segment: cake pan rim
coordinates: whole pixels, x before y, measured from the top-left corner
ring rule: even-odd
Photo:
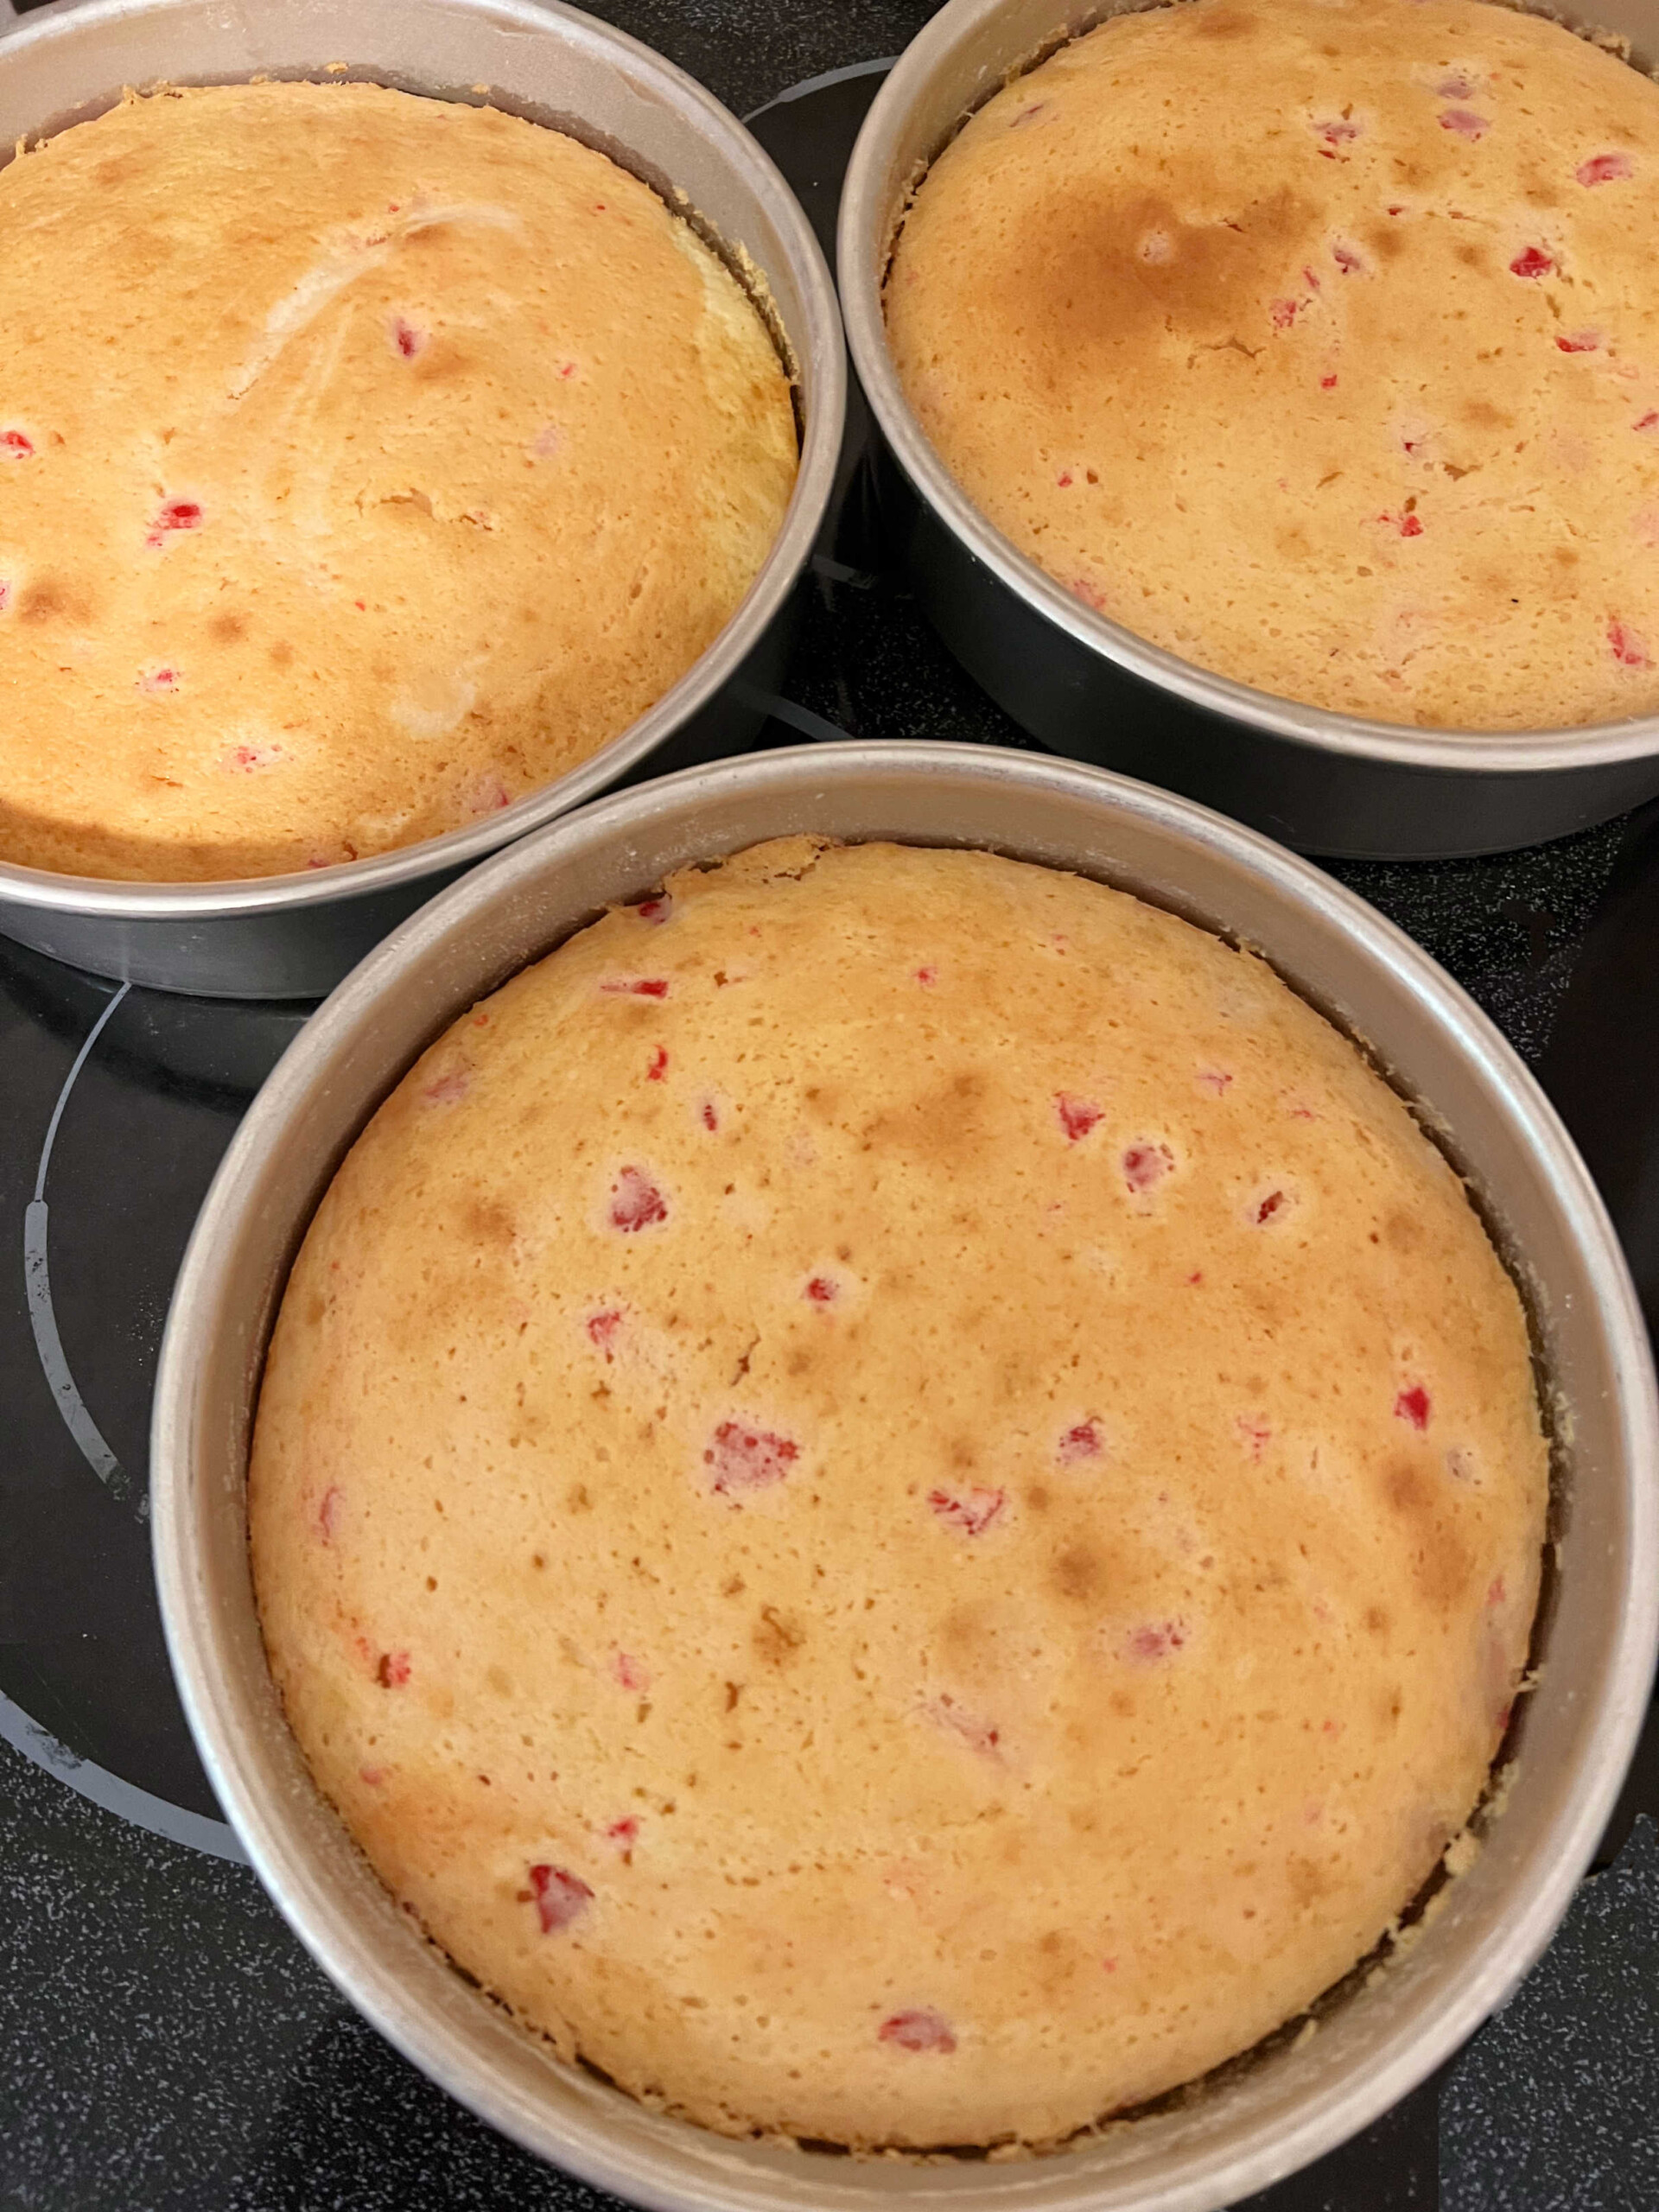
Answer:
[[[1409,770],[1531,776],[1612,766],[1659,755],[1659,711],[1605,721],[1510,731],[1427,728],[1354,715],[1284,697],[1191,662],[1089,607],[1013,543],[957,484],[909,405],[887,340],[882,292],[904,196],[893,207],[896,145],[914,110],[962,50],[1011,11],[1008,0],[947,0],[903,51],[872,101],[849,164],[837,227],[838,285],[849,353],[880,434],[917,495],[963,548],[1012,594],[1080,646],[1187,705],[1308,750]],[[1056,36],[1077,36],[1119,10],[1109,5],[1063,6],[1054,22]],[[1029,55],[1031,41],[1020,39],[1005,60],[1010,72]],[[982,63],[987,98],[1002,83]],[[944,143],[968,118],[965,109]]]
[[[1659,1627],[1659,1415],[1645,1332],[1622,1254],[1587,1172],[1547,1099],[1496,1027],[1410,938],[1315,868],[1194,803],[1080,764],[974,747],[896,742],[800,748],[683,772],[568,816],[447,891],[371,953],[292,1046],[232,1141],[190,1241],[162,1347],[154,1427],[155,1545],[163,1619],[184,1705],[209,1774],[268,1889],[318,1961],[405,2054],[474,2110],[534,2151],[660,2212],[861,2207],[879,2197],[949,2198],[963,2207],[1211,2212],[1326,2151],[1390,2106],[1450,2054],[1513,1987],[1548,1942],[1599,1837],[1642,1719]],[[237,1638],[257,1637],[250,1589],[227,1601],[242,1614],[227,1626],[204,1535],[216,1483],[220,1517],[241,1510],[207,1462],[228,1446],[209,1369],[235,1303],[227,1271],[268,1193],[261,1181],[283,1141],[333,1085],[397,984],[434,962],[446,993],[355,1103],[359,1124],[429,1036],[468,1004],[479,976],[442,964],[450,946],[496,944],[503,915],[601,848],[639,870],[634,896],[654,879],[639,854],[647,825],[678,806],[692,819],[734,799],[794,788],[802,809],[823,808],[827,791],[864,779],[873,834],[894,784],[940,787],[954,776],[988,786],[1001,808],[1022,789],[1058,795],[1187,844],[1190,869],[1246,870],[1339,934],[1363,965],[1381,967],[1413,1003],[1410,1020],[1448,1045],[1536,1172],[1548,1209],[1586,1268],[1589,1328],[1620,1384],[1616,1401],[1617,1496],[1628,1517],[1605,1687],[1542,1846],[1512,1885],[1518,1898],[1478,1962],[1411,2031],[1396,2031],[1387,2063],[1352,2076],[1249,2148],[1127,2194],[1092,2176],[1065,2154],[1021,2166],[812,2165],[766,2146],[739,2145],[677,2124],[592,2110],[581,2126],[553,2118],[521,2075],[515,2087],[492,2076],[351,1935],[344,1909],[294,1840],[299,1815],[249,1773],[254,1750],[232,1696]],[[497,981],[580,921],[575,917],[493,956]],[[1095,844],[1049,861],[1109,874]],[[704,838],[706,855],[751,841],[724,831]],[[290,1226],[297,1239],[333,1163]],[[1397,1970],[1421,1973],[1427,1941]]]
[[[324,868],[245,878],[152,880],[79,875],[0,859],[0,905],[118,923],[209,923],[220,917],[300,912],[394,891],[470,865],[597,795],[675,735],[731,682],[782,613],[810,558],[830,498],[844,421],[846,365],[838,301],[824,256],[793,191],[746,124],[687,72],[637,38],[560,0],[417,0],[423,16],[475,20],[479,26],[563,43],[613,62],[632,83],[679,113],[718,154],[774,227],[801,304],[800,329],[786,333],[798,359],[803,420],[796,483],[778,534],[740,604],[702,654],[647,710],[592,754],[497,814],[429,838]],[[68,41],[97,43],[105,32],[196,12],[200,0],[73,0],[16,20],[0,15],[0,79],[31,54]],[[353,0],[320,11],[285,0],[288,13],[317,22],[317,58],[306,67],[318,82],[353,44]],[[118,92],[130,73],[83,97],[90,102]],[[363,59],[349,65],[372,76],[377,63]],[[489,91],[513,95],[514,86],[498,79]],[[256,70],[211,80],[245,83]]]

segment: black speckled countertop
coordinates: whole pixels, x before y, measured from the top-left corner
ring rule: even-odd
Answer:
[[[0,1264],[0,2212],[486,2212],[486,2208],[597,2208],[596,2193],[527,2158],[426,2083],[350,2012],[287,1933],[218,1817],[174,1702],[149,1589],[143,1497],[149,1391],[168,1290],[196,1205],[251,1092],[304,1017],[304,1007],[206,1007],[86,977],[0,942],[0,1211],[12,1225]],[[1357,2143],[1252,2203],[1262,2212],[1659,2212],[1659,1736],[1653,1728],[1602,1855],[1551,1949],[1505,2011],[1442,2073]],[[1437,865],[1340,863],[1333,870],[1438,957],[1500,1023],[1542,1076],[1585,1147],[1625,1237],[1650,1319],[1659,1313],[1659,807],[1531,853]],[[850,501],[831,562],[802,585],[802,639],[781,693],[807,720],[856,735],[1027,742],[942,652]],[[895,54],[931,11],[911,0],[840,0],[808,12],[743,0],[615,0],[594,10],[666,53],[744,114],[809,79]],[[770,109],[756,125],[827,236],[846,149],[875,77],[854,75]],[[55,1355],[48,1354],[23,1262],[25,1225],[49,1256]],[[65,1376],[94,1440],[69,1432]]]

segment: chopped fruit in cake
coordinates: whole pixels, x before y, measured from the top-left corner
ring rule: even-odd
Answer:
[[[1085,1136],[1103,1119],[1103,1109],[1092,1102],[1069,1093],[1060,1093],[1055,1099],[1055,1108],[1061,1128],[1067,1138],[1074,1143]]]
[[[612,1187],[608,1217],[612,1227],[627,1235],[665,1222],[670,1215],[667,1200],[654,1181],[639,1166],[628,1166],[620,1169]]]
[[[1419,1431],[1427,1429],[1431,1414],[1431,1402],[1427,1392],[1421,1384],[1414,1384],[1399,1391],[1395,1398],[1394,1409],[1396,1416]]]
[[[567,1929],[587,1911],[594,1894],[590,1886],[569,1871],[543,1863],[530,1866],[529,1876],[543,1934],[550,1934]]]
[[[794,1440],[769,1431],[751,1429],[741,1422],[728,1420],[720,1423],[702,1458],[710,1471],[711,1487],[726,1497],[766,1488],[783,1480],[798,1458],[800,1449]]]
[[[928,1493],[928,1504],[942,1522],[973,1538],[982,1534],[1002,1516],[1007,1504],[1006,1493],[1001,1490],[976,1489],[961,1495],[937,1488]]]
[[[906,2051],[948,2055],[957,2050],[957,2037],[942,2016],[930,2008],[918,2008],[895,2013],[882,2022],[878,2032],[880,2041]]]
[[[1062,1464],[1071,1464],[1100,1456],[1103,1447],[1098,1422],[1090,1420],[1079,1423],[1065,1432],[1059,1441],[1058,1456]]]

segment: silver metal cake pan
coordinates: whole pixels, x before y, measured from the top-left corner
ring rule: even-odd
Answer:
[[[130,883],[74,877],[0,862],[0,931],[83,968],[167,989],[213,996],[317,997],[327,992],[388,929],[467,866],[639,770],[708,758],[748,741],[762,718],[752,695],[772,690],[788,648],[792,588],[812,549],[831,489],[845,410],[845,355],[832,283],[810,228],[785,181],[749,133],[698,84],[634,39],[554,0],[105,0],[42,10],[12,28],[10,0],[0,1],[0,149],[103,111],[130,86],[240,81],[257,74],[321,78],[336,63],[346,74],[439,96],[489,101],[563,128],[607,152],[665,192],[677,189],[721,242],[760,270],[797,371],[803,440],[798,480],[778,540],[736,614],[698,661],[645,715],[567,774],[483,823],[374,857],[305,874],[219,883]]]
[[[853,361],[892,459],[890,516],[920,601],[950,649],[995,701],[1045,745],[1194,796],[1300,849],[1347,856],[1434,857],[1513,849],[1591,826],[1659,791],[1659,715],[1515,734],[1426,730],[1341,715],[1277,697],[1185,661],[1087,607],[1005,538],[957,486],[909,408],[887,346],[881,291],[895,232],[916,181],[971,112],[1033,58],[1116,11],[1119,0],[949,0],[902,55],[873,103],[851,159],[841,205],[838,256],[842,308]],[[1560,17],[1626,35],[1643,68],[1659,61],[1659,0],[1570,0]]]
[[[1312,866],[1186,800],[1073,763],[969,747],[897,743],[804,748],[692,770],[592,804],[504,853],[439,897],[375,950],[300,1033],[244,1121],[207,1199],[180,1274],[157,1379],[151,1457],[156,1554],[162,1613],[183,1703],[211,1781],[260,1876],[303,1943],[377,2027],[433,2079],[531,2151],[657,2212],[1205,2212],[1245,2197],[1368,2124],[1435,2069],[1512,1990],[1553,1932],[1605,1824],[1646,1704],[1659,1618],[1659,1409],[1644,1328],[1615,1236],[1583,1164],[1541,1091],[1491,1023],[1408,938]],[[1310,2037],[1287,2039],[1166,2109],[1037,2161],[855,2160],[770,2143],[728,2141],[649,2111],[526,2036],[428,1944],[380,1885],[310,1780],[268,1675],[250,1580],[244,1483],[249,1432],[268,1336],[290,1262],[322,1191],[368,1116],[427,1044],[470,1004],[613,902],[641,896],[683,864],[796,831],[988,848],[1105,879],[1261,950],[1294,985],[1366,1045],[1466,1175],[1527,1298],[1558,1441],[1558,1549],[1536,1688],[1516,1726],[1512,1787],[1470,1871],[1448,1886],[1415,1944],[1370,1980],[1355,1980]]]

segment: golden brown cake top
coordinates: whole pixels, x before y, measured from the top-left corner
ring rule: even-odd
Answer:
[[[1474,0],[1188,0],[1109,21],[992,99],[932,166],[903,227],[885,297],[893,357],[920,423],[963,487],[1015,544],[1090,605],[1173,652],[1274,694],[1390,721],[1497,730],[1596,722],[1659,708],[1659,88],[1623,61],[1551,22]]]
[[[354,85],[263,84],[132,99],[0,169],[0,857],[61,871],[138,879],[242,877],[330,864],[458,828],[554,779],[630,724],[685,671],[732,615],[770,548],[791,492],[797,454],[788,380],[760,315],[715,255],[642,182],[571,138],[497,111]]]
[[[1354,1049],[1255,960],[1125,894],[988,855],[791,841],[761,847],[596,924],[454,1023],[382,1107],[323,1201],[287,1290],[259,1405],[250,1499],[257,1587],[276,1681],[314,1770],[391,1889],[487,1989],[626,2087],[721,2130],[770,2129],[855,2144],[1045,2141],[1194,2075],[1270,2031],[1348,1970],[1408,1902],[1476,1802],[1523,1661],[1537,1586],[1547,1471],[1520,1305],[1455,1176]]]

